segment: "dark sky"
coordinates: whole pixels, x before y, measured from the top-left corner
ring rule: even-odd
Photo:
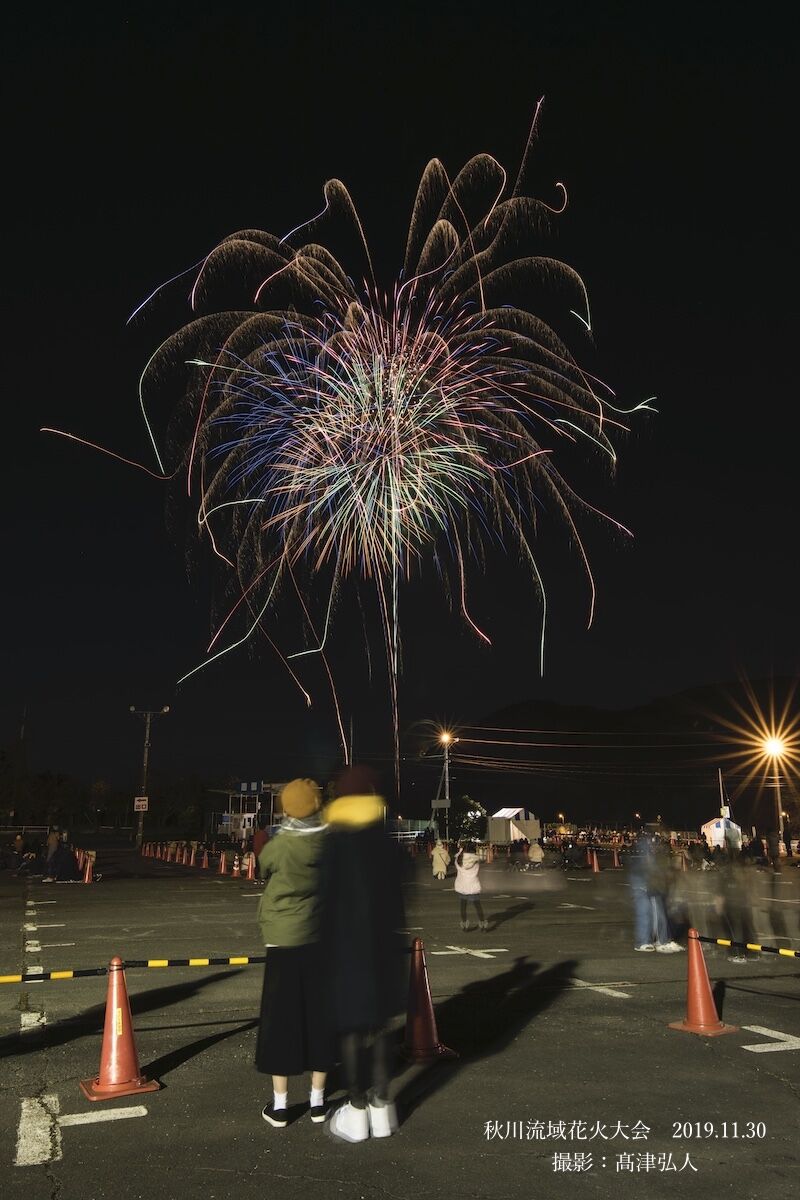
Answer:
[[[400,266],[406,222],[421,170],[436,155],[454,172],[470,155],[486,150],[515,171],[537,98],[546,96],[528,189],[554,203],[556,179],[566,182],[571,205],[555,225],[551,251],[581,272],[589,288],[595,323],[595,346],[574,342],[582,362],[612,384],[623,405],[654,394],[659,415],[640,418],[623,444],[615,482],[587,474],[584,494],[636,533],[632,544],[597,529],[589,538],[599,594],[595,624],[586,631],[587,592],[559,525],[545,522],[542,549],[551,602],[545,679],[537,673],[538,606],[525,576],[497,563],[474,592],[474,605],[496,644],[487,651],[451,613],[434,579],[404,599],[401,721],[473,721],[529,697],[615,709],[738,674],[795,676],[798,668],[797,439],[797,23],[790,6],[436,2],[421,4],[135,5],[103,12],[38,5],[12,15],[4,50],[7,316],[3,523],[5,664],[0,705],[0,745],[10,743],[27,704],[31,765],[134,785],[141,752],[141,729],[127,707],[172,705],[154,733],[153,763],[174,772],[272,778],[321,769],[336,756],[335,727],[322,676],[309,675],[317,704],[310,714],[267,646],[236,652],[176,691],[175,680],[202,659],[210,623],[210,584],[188,576],[181,539],[168,533],[160,484],[99,454],[37,432],[42,424],[67,429],[138,460],[150,461],[136,395],[137,375],[168,327],[146,321],[126,330],[127,315],[156,285],[192,264],[233,229],[251,226],[282,233],[318,210],[323,182],[334,175],[349,185],[386,275]],[[369,683],[361,647],[346,617],[332,655],[353,720],[357,754],[390,759],[391,740],[385,681],[378,667]]]

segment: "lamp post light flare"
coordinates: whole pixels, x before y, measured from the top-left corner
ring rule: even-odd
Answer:
[[[787,746],[781,737],[772,734],[764,739],[763,746],[764,754],[772,761],[774,776],[776,820],[779,842],[778,852],[780,855],[780,845],[784,840],[784,813],[782,807],[782,803],[780,783],[780,769]]]

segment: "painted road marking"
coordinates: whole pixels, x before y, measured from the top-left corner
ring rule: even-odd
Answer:
[[[477,950],[475,949],[449,945],[446,950],[440,951],[431,951],[430,953],[434,955],[468,955],[485,959],[491,959],[495,954],[508,952],[507,948],[489,948]]]
[[[26,1012],[20,1013],[20,1026],[21,1032],[29,1032],[40,1028],[47,1023],[45,1012]]]
[[[141,1117],[149,1114],[145,1106],[135,1106],[110,1110],[60,1115],[58,1095],[50,1094],[39,1097],[22,1099],[16,1151],[14,1163],[19,1166],[39,1165],[63,1159],[61,1127],[90,1124]]]
[[[73,942],[67,943],[46,943],[41,945],[41,949],[52,948],[59,948],[75,946],[77,944]]]
[[[36,901],[30,900],[26,902],[26,907],[31,908],[35,907],[39,905],[48,905],[58,903],[54,900],[49,901],[39,900]]]
[[[19,1166],[37,1165],[62,1159],[60,1131],[55,1123],[59,1110],[58,1095],[50,1094],[39,1097],[22,1099],[16,1151],[14,1163]]]
[[[760,1026],[746,1026],[741,1027],[747,1031],[756,1033],[762,1036],[776,1040],[769,1043],[747,1045],[740,1048],[753,1052],[769,1052],[793,1050],[800,1050],[800,1037],[786,1034]]]
[[[44,971],[44,967],[40,965],[31,965],[26,967],[26,975],[43,975]]]
[[[557,905],[558,909],[579,909],[589,911],[596,911],[595,907],[589,906],[579,905],[567,903]]]
[[[71,1114],[66,1114],[57,1118],[59,1125],[63,1127],[142,1117],[148,1115],[148,1109],[143,1106],[133,1106],[133,1107],[110,1110]]]
[[[40,943],[34,940],[30,940],[25,942],[25,953],[39,953],[41,949]]]
[[[625,992],[619,991],[606,984],[596,984],[573,978],[569,985],[579,990],[586,989],[617,998],[630,998],[630,994]]]
[[[23,927],[26,932],[35,932],[39,929],[58,928],[66,926],[66,923],[43,924],[25,923]]]

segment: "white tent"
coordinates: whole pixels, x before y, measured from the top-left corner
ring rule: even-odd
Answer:
[[[541,825],[539,819],[527,810],[521,807],[503,808],[490,816],[488,823],[487,840],[496,844],[507,844],[512,841],[527,838],[529,842],[537,841],[541,835]]]
[[[742,839],[741,827],[736,824],[728,817],[719,816],[707,822],[701,826],[701,831],[710,846],[720,846],[725,849],[726,842],[737,849],[741,849]]]

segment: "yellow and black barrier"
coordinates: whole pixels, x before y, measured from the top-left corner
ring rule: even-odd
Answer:
[[[749,950],[755,952],[773,953],[784,956],[791,957],[800,958],[800,951],[751,943],[746,943],[735,941],[728,939],[714,938],[698,935],[697,941],[719,945],[730,948]]]
[[[243,966],[263,964],[267,961],[267,955],[249,955],[247,956],[216,956],[180,958],[152,958],[144,960],[123,960],[122,965],[124,970],[143,968],[158,969],[178,967]],[[31,983],[88,977],[94,977],[108,974],[109,967],[87,969],[43,971],[0,975],[0,984]],[[412,947],[406,947],[405,952],[410,954]]]
[[[198,967],[221,966],[244,966],[266,962],[266,955],[253,956],[198,957],[186,958],[134,960],[123,961],[124,970],[140,968]],[[0,984],[12,983],[29,983],[107,975],[108,967],[87,969],[43,971],[43,972],[0,975]]]

